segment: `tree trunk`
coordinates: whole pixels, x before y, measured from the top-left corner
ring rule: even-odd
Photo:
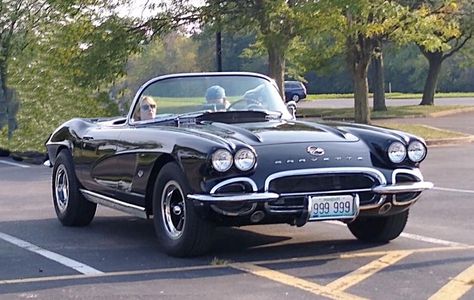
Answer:
[[[6,94],[3,87],[5,86],[4,81],[4,76],[3,76],[5,72],[0,68],[0,131],[8,122],[8,104]]]
[[[373,111],[387,111],[385,99],[384,71],[383,60],[382,41],[377,38],[376,43],[375,53],[372,59],[374,70],[374,75],[373,84],[374,82],[373,91]]]
[[[0,64],[0,131],[4,126],[8,125],[8,137],[9,141],[12,138],[14,130],[17,129],[17,122],[16,117],[19,107],[19,103],[16,91],[7,87],[7,81],[6,68],[5,64]]]
[[[352,75],[354,87],[354,120],[356,123],[369,124],[371,123],[368,99],[368,67],[373,49],[371,40],[361,35],[356,38],[348,38],[346,42],[347,44],[347,59]]]
[[[368,92],[367,67],[360,66],[355,69],[355,73],[353,74],[354,88],[354,93],[355,123],[370,124],[371,121],[370,116],[370,112],[368,98]]]
[[[423,93],[422,101],[421,101],[420,105],[434,105],[434,96],[436,91],[439,75],[441,70],[441,66],[443,61],[443,54],[441,51],[433,52],[427,52],[422,50],[422,52],[428,60],[429,64],[429,68],[427,78],[425,82]]]
[[[267,47],[268,51],[269,63],[269,76],[275,80],[278,88],[283,99],[284,99],[284,82],[285,60],[285,54],[283,50],[278,47],[274,47],[274,46]]]
[[[217,31],[219,32],[216,32],[216,66],[217,72],[222,72],[222,38],[221,31]]]

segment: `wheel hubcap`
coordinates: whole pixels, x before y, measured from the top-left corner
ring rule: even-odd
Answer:
[[[69,199],[69,182],[68,177],[65,166],[64,165],[60,165],[57,169],[56,173],[55,182],[55,189],[56,203],[58,208],[60,212],[64,213],[67,208],[68,203]]]
[[[185,226],[185,222],[186,212],[184,198],[183,193],[179,185],[176,181],[171,181],[166,184],[161,198],[162,208],[163,214],[162,214],[164,226],[168,235],[172,238],[175,239],[179,238],[182,234]]]

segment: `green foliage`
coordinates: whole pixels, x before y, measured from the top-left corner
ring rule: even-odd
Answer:
[[[8,74],[8,86],[16,90],[20,100],[20,107],[17,118],[18,128],[11,141],[7,142],[5,130],[1,132],[0,145],[8,144],[11,150],[33,150],[44,151],[43,143],[54,128],[70,118],[108,116],[118,113],[116,104],[108,98],[108,84],[123,73],[123,66],[130,53],[134,51],[142,37],[128,29],[130,25],[129,20],[116,17],[112,11],[117,2],[84,0],[70,1],[51,1],[46,13],[38,9],[34,25],[27,26],[28,17],[19,18],[18,22],[23,24],[13,35],[17,51],[8,52],[6,64],[0,67],[4,82]],[[36,2],[31,5],[47,5],[42,2]],[[27,16],[29,12],[27,8],[23,13]]]
[[[134,95],[142,84],[154,77],[165,74],[174,73],[200,71],[198,64],[197,51],[197,44],[190,38],[179,32],[172,32],[161,38],[157,38],[150,43],[142,47],[141,51],[130,56],[125,68],[126,76],[116,80],[114,85],[111,89],[112,96],[119,104],[120,109],[122,113],[127,112]]]

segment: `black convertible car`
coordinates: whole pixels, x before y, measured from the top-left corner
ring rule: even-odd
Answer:
[[[98,203],[144,218],[152,217],[159,243],[168,254],[176,256],[198,255],[207,251],[211,244],[212,229],[216,226],[234,226],[283,223],[300,226],[312,221],[337,220],[344,222],[356,238],[366,241],[386,242],[399,236],[406,225],[410,206],[419,199],[421,192],[432,187],[432,183],[424,181],[418,166],[428,152],[424,141],[410,134],[378,127],[339,122],[319,123],[301,121],[294,118],[295,102],[284,103],[272,80],[263,75],[251,73],[200,73],[168,75],[152,79],[142,86],[135,97],[127,117],[108,119],[73,119],[63,124],[51,135],[46,144],[53,172],[52,179],[53,202],[58,219],[65,226],[84,226],[92,221]]]

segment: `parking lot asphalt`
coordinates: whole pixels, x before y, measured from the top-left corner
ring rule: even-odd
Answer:
[[[91,226],[80,228],[64,227],[56,220],[52,206],[50,180],[51,170],[45,167],[20,163],[4,158],[0,160],[0,299],[62,299],[66,298],[83,299],[147,299],[151,298],[182,299],[279,299],[283,298],[308,299],[474,299],[474,223],[471,216],[474,209],[474,162],[472,158],[474,144],[461,145],[429,148],[429,156],[421,167],[426,180],[434,182],[436,188],[426,192],[411,210],[409,222],[402,236],[388,244],[367,244],[356,241],[344,225],[338,222],[310,223],[300,228],[283,225],[249,226],[238,228],[220,228],[216,231],[213,248],[207,256],[182,259],[168,257],[159,251],[151,222],[100,207]]]

